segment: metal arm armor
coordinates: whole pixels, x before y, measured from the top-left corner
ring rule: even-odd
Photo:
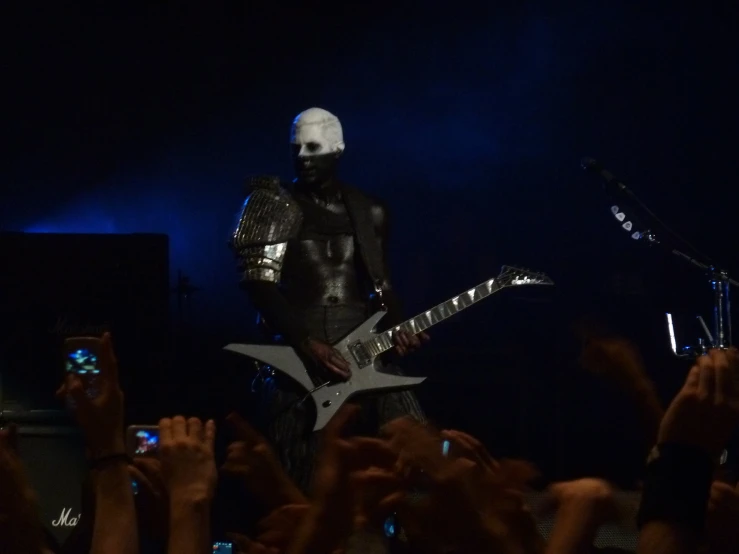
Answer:
[[[244,271],[242,281],[260,281],[279,282],[288,240],[296,238],[302,223],[302,213],[297,203],[281,185],[278,177],[258,177],[250,179],[251,192],[244,202],[240,217],[230,245],[240,260],[238,266]]]

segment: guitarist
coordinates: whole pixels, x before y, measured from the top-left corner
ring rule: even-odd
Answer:
[[[382,323],[390,327],[403,321],[396,296],[389,283],[387,266],[388,214],[385,205],[337,179],[338,162],[345,148],[341,123],[336,116],[320,108],[311,108],[296,116],[291,131],[292,155],[296,177],[290,191],[271,177],[254,179],[232,242],[243,275],[241,283],[272,335],[285,342],[314,363],[315,370],[311,377],[317,386],[325,381],[351,379],[349,364],[332,346],[380,308],[388,311]],[[269,389],[263,409],[265,431],[276,449],[287,472],[305,490],[310,484],[317,434],[312,432],[313,416],[310,403],[299,403],[305,394],[278,376],[276,386]],[[403,390],[358,400],[363,407],[357,432],[373,433],[385,422],[406,415],[426,420],[413,392]],[[428,337],[424,334],[416,336],[400,332],[394,336],[397,354],[404,355],[418,348]],[[392,366],[385,371],[398,371]]]

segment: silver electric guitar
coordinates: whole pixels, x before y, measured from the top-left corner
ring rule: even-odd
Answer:
[[[333,346],[350,364],[351,376],[347,381],[329,382],[315,386],[309,375],[304,362],[291,346],[230,344],[223,349],[241,354],[265,364],[298,382],[314,400],[317,414],[314,431],[321,430],[345,402],[357,394],[375,391],[409,388],[422,383],[426,377],[407,377],[382,372],[380,355],[394,347],[393,333],[401,330],[413,334],[417,334],[446,319],[481,300],[505,288],[536,285],[553,285],[552,279],[543,274],[504,265],[499,276],[470,289],[391,329],[380,333],[375,332],[375,328],[386,312],[380,310]]]

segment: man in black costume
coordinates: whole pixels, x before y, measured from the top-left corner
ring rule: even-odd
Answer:
[[[252,180],[252,190],[245,203],[232,243],[243,271],[242,284],[270,332],[314,362],[316,371],[311,377],[317,385],[325,381],[350,378],[348,364],[332,346],[383,306],[388,312],[381,322],[389,328],[402,322],[399,304],[388,278],[387,260],[388,214],[385,205],[337,179],[338,161],[345,147],[341,125],[337,117],[320,108],[311,108],[297,116],[292,126],[291,145],[297,178],[290,192],[276,178],[264,177]],[[307,403],[299,402],[305,392],[296,390],[277,376],[277,386],[269,389],[264,410],[266,433],[276,449],[286,470],[304,490],[309,487],[316,445],[316,434],[312,432],[312,414]],[[413,393],[403,390],[357,400],[363,406],[359,432],[375,432],[380,425],[397,417],[409,415],[423,421],[425,417]],[[418,348],[427,335],[394,334],[397,354],[403,355]]]

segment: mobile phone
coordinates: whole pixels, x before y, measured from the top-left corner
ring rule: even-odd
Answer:
[[[83,376],[92,376],[100,374],[99,358],[101,339],[94,337],[75,337],[71,338],[67,338],[64,343],[65,371]]]
[[[99,393],[99,384],[98,380],[100,372],[99,358],[101,339],[96,337],[71,337],[64,340],[64,365],[65,373],[75,373],[81,380],[88,398],[95,398]],[[67,397],[67,406],[72,409],[75,407],[71,398]]]
[[[158,426],[142,425],[132,425],[127,428],[127,452],[130,457],[155,457],[158,455],[159,441],[159,431]]]
[[[229,542],[213,542],[213,553],[224,554],[234,554],[233,543]]]

